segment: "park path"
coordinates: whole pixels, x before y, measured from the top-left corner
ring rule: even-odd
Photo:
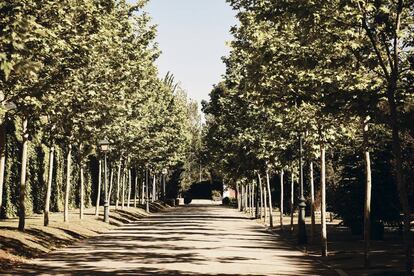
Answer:
[[[15,271],[13,275],[29,274],[42,275],[299,275],[336,275],[283,241],[280,237],[270,234],[260,225],[233,209],[211,205],[191,205],[168,209],[169,210],[121,227],[99,236],[56,251],[42,258],[33,260],[30,264]]]

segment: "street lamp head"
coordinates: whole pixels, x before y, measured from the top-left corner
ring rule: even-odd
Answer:
[[[99,141],[100,150],[103,152],[107,152],[109,149],[110,144],[108,140],[104,139]]]

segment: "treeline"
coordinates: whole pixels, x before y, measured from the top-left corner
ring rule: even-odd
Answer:
[[[25,217],[33,212],[44,212],[47,226],[49,211],[64,211],[64,220],[68,222],[68,212],[70,207],[79,207],[81,219],[85,208],[96,202],[97,206],[105,200],[129,205],[131,197],[143,196],[145,201],[159,199],[160,187],[170,169],[185,161],[194,123],[189,111],[194,104],[178,86],[170,73],[163,79],[159,79],[155,61],[160,53],[155,42],[156,28],[151,24],[149,15],[143,11],[146,1],[137,1],[136,5],[123,0],[47,1],[26,0],[22,1],[6,0],[0,2],[0,91],[1,97],[0,116],[0,204],[2,217],[19,216],[19,230],[25,230]],[[146,191],[143,190],[143,180],[146,184]]]
[[[369,243],[372,230],[385,223],[403,222],[407,275],[412,271],[412,240],[411,225],[414,202],[414,142],[414,40],[414,1],[269,1],[227,0],[238,13],[239,25],[232,28],[233,39],[229,56],[224,58],[227,68],[224,81],[216,86],[210,94],[210,102],[204,104],[208,130],[205,136],[209,157],[218,167],[228,183],[233,183],[242,195],[255,193],[271,206],[275,203],[281,211],[289,209],[286,205],[299,200],[299,217],[304,216],[305,200],[312,211],[311,234],[315,228],[315,209],[321,210],[321,233],[322,255],[327,256],[326,209],[336,212],[349,227],[364,229],[365,249],[365,264],[369,267]],[[244,196],[241,204],[247,205],[249,199]],[[266,199],[266,195],[273,195],[273,200]],[[298,188],[294,188],[294,182],[299,183]]]

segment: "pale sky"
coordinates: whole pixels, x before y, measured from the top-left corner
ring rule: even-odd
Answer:
[[[226,41],[231,40],[230,27],[236,24],[235,13],[225,0],[150,0],[145,10],[148,11],[153,19],[153,23],[158,25],[158,36],[157,41],[162,52],[162,54],[157,63],[162,77],[169,71],[174,74],[176,81],[180,81],[182,86],[191,98],[199,102],[203,99],[208,100],[208,95],[212,88],[213,84],[217,84],[221,80],[221,76],[225,73],[225,67],[220,57],[227,55],[229,49],[226,45]]]

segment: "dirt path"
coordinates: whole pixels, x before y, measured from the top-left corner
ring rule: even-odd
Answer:
[[[235,210],[217,206],[191,205],[187,207],[173,208],[167,212],[155,215],[121,227],[99,236],[57,251],[44,258],[37,259],[11,274],[62,275],[336,275],[336,273],[326,269],[287,244],[278,238],[267,233],[263,227],[241,215]]]

